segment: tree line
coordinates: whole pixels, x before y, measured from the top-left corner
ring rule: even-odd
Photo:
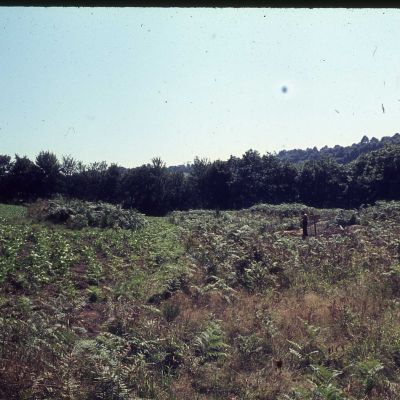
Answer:
[[[58,194],[68,197],[91,201],[103,201],[121,205],[126,208],[133,208],[150,215],[164,215],[171,210],[204,209],[237,209],[249,207],[257,203],[269,203],[273,204],[297,202],[316,207],[336,207],[351,208],[381,200],[400,199],[400,144],[387,144],[381,149],[363,154],[349,164],[340,164],[334,158],[326,156],[297,163],[291,162],[269,153],[262,155],[257,151],[249,150],[241,157],[232,156],[226,161],[212,161],[196,158],[190,166],[190,173],[167,168],[161,158],[154,158],[152,162],[135,168],[126,168],[113,164],[109,165],[105,162],[97,162],[86,165],[70,156],[65,156],[60,160],[50,151],[41,151],[34,161],[25,156],[15,155],[14,159],[7,155],[0,155],[0,202],[32,202],[39,198],[50,198]]]
[[[336,160],[338,163],[343,164],[349,163],[353,161],[361,155],[372,151],[380,149],[389,144],[400,144],[400,133],[397,133],[392,136],[384,136],[379,140],[373,136],[370,140],[367,136],[364,136],[359,143],[354,143],[350,146],[344,146],[336,145],[333,147],[324,146],[319,151],[316,147],[304,149],[283,150],[278,153],[278,157],[281,159],[296,163],[303,162],[307,160],[317,160],[326,157],[330,157]]]

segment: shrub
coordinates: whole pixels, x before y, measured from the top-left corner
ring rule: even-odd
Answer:
[[[69,228],[74,229],[81,229],[88,226],[92,227],[109,228],[139,229],[145,225],[145,220],[143,215],[133,210],[125,210],[118,206],[102,202],[94,203],[78,200],[68,200],[61,197],[56,199],[47,201],[40,200],[30,207],[30,215],[40,221],[46,220],[58,224],[63,224]]]
[[[337,214],[335,218],[335,224],[337,225],[341,225],[342,227],[361,224],[360,223],[360,219],[357,213],[353,210],[340,210]]]

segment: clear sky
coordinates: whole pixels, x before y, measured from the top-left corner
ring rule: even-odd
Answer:
[[[50,150],[59,156],[69,154],[86,163],[103,160],[130,167],[149,162],[157,155],[169,165],[185,164],[196,156],[212,159],[226,159],[231,155],[240,156],[251,147],[263,154],[283,149],[345,145],[359,141],[363,135],[380,137],[400,132],[400,9],[237,9],[125,8],[41,8],[1,7],[0,12],[0,154],[36,156],[41,150]]]

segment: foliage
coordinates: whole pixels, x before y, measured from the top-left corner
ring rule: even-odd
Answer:
[[[135,209],[148,215],[163,216],[173,210],[204,209],[222,210],[247,208],[261,204],[303,203],[309,207],[328,208],[339,207],[349,209],[381,200],[400,200],[400,134],[396,133],[392,138],[373,139],[363,138],[360,143],[347,147],[335,146],[332,150],[328,148],[284,151],[277,154],[261,154],[251,148],[240,157],[232,156],[227,161],[195,158],[192,164],[182,167],[167,167],[159,157],[152,158],[151,162],[134,168],[125,168],[114,164],[108,165],[104,160],[86,165],[70,156],[63,156],[61,161],[50,151],[41,151],[33,162],[27,157],[0,155],[0,201],[13,203],[32,202],[40,198],[49,199],[58,195],[91,202],[103,202],[122,205],[125,209]],[[74,225],[85,226],[85,218],[77,217]]]
[[[396,133],[391,137],[383,137],[380,141],[374,137],[370,139],[366,136],[363,137],[359,143],[355,143],[350,146],[342,147],[344,146],[337,145],[332,148],[326,147],[328,146],[323,147],[318,151],[316,147],[303,150],[298,149],[292,150],[283,150],[278,153],[278,157],[282,159],[297,163],[303,162],[307,160],[316,160],[328,156],[334,158],[339,163],[345,164],[351,162],[361,155],[373,151],[377,150],[389,144],[400,144],[400,134]]]
[[[27,211],[26,207],[23,206],[13,205],[0,204],[0,218],[5,219],[9,221],[14,221],[23,219],[26,215]]]
[[[346,400],[343,390],[337,387],[336,379],[342,374],[342,371],[333,370],[319,365],[312,365],[311,367],[313,372],[312,377],[309,381],[312,385],[311,388],[295,390],[293,396],[285,396],[285,398],[295,400],[295,399],[310,400]]]
[[[360,223],[360,219],[356,211],[348,210],[340,210],[336,216],[335,217],[335,223],[343,227],[347,226],[356,225]]]
[[[220,326],[219,321],[211,320],[201,332],[195,337],[194,342],[194,346],[196,354],[200,358],[202,362],[215,361],[219,359],[224,358],[228,355],[226,351],[229,346],[224,342],[223,332]]]
[[[165,304],[162,311],[164,318],[169,322],[174,321],[172,320],[176,319],[180,312],[180,308],[179,305],[169,303],[165,303]]]
[[[85,227],[114,228],[119,227],[125,229],[139,229],[145,224],[144,219],[142,215],[132,210],[123,210],[121,207],[106,203],[99,202],[97,203],[92,203],[79,200],[66,200],[61,198],[45,202],[39,201],[39,207],[31,206],[31,215],[35,217],[39,220],[47,220],[54,223],[63,224],[72,229],[80,229]]]
[[[290,399],[398,399],[400,395],[400,326],[399,322],[400,204],[396,202],[381,202],[356,210],[321,209],[300,204],[257,205],[248,209],[215,212],[211,210],[174,211],[167,218],[144,217],[146,223],[139,230],[89,227],[80,230],[66,229],[60,225],[33,221],[23,216],[13,217],[24,209],[3,207],[11,218],[0,218],[0,398],[15,399],[231,399],[255,400]],[[303,240],[299,221],[303,211],[319,216],[316,233]],[[354,212],[361,224],[337,226],[337,217],[351,220]]]
[[[367,360],[361,361],[356,365],[356,370],[359,375],[362,379],[362,383],[365,389],[366,394],[371,393],[372,389],[378,385],[382,374],[382,370],[384,369],[384,365],[380,361],[376,359],[371,359]]]

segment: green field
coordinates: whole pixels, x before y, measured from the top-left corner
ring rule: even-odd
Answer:
[[[27,219],[25,207],[0,205],[0,399],[271,399],[400,399],[400,202],[382,203],[357,211],[307,209],[310,214],[319,214],[319,221],[309,229],[313,235],[303,241],[299,227],[299,215],[306,207],[301,205],[257,206],[241,211],[200,211],[174,212],[164,218],[146,217],[146,224],[137,230],[92,228],[76,229]]]

